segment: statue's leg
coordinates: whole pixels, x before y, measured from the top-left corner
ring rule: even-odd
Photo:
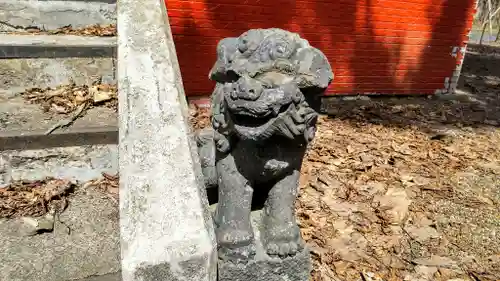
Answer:
[[[199,157],[206,188],[213,188],[217,187],[217,174],[215,164],[215,150],[214,131],[211,127],[197,131],[195,134],[195,138],[197,145]]]
[[[252,257],[255,253],[254,236],[251,225],[250,219],[251,205],[253,190],[248,181],[238,170],[232,154],[229,154],[216,162],[219,182],[219,199],[217,207],[216,220],[217,227],[216,231],[219,248],[219,257],[225,259],[246,259]]]
[[[300,172],[295,169],[292,173],[279,180],[270,191],[266,202],[265,209],[263,236],[263,242],[269,255],[278,255],[283,257],[296,254],[303,246],[303,242],[300,234],[300,230],[296,222],[294,205],[297,194]]]

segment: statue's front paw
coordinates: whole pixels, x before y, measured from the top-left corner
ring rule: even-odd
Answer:
[[[304,248],[304,242],[301,237],[299,228],[297,226],[280,228],[275,226],[268,230],[265,236],[265,245],[266,251],[268,255],[274,257],[278,256],[282,258],[289,256],[293,256],[299,252]]]
[[[220,259],[226,260],[241,261],[248,260],[252,259],[255,255],[254,236],[252,230],[243,230],[227,228],[220,228],[216,231],[218,243],[219,248],[218,253]]]
[[[249,261],[253,259],[255,255],[256,251],[255,246],[254,244],[250,244],[245,246],[241,246],[237,248],[233,248],[221,247],[218,250],[218,255],[219,259],[228,261],[244,263]]]
[[[273,242],[269,242],[266,247],[268,256],[278,256],[283,258],[289,256],[293,256],[303,249],[303,243],[302,243],[298,241],[287,242],[283,241],[277,241]]]

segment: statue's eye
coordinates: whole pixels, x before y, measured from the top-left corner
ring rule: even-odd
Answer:
[[[238,50],[242,53],[246,52],[248,49],[248,39],[246,33],[239,38],[238,45]]]
[[[286,50],[286,46],[278,46],[276,50],[277,54],[285,54]]]
[[[292,44],[284,40],[280,40],[275,43],[273,48],[270,49],[270,55],[272,59],[285,58],[289,58],[293,52],[293,48]]]

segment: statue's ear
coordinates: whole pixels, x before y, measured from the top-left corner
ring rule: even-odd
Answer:
[[[236,78],[234,72],[229,71],[232,61],[237,51],[238,42],[238,38],[231,38],[233,37],[223,39],[218,43],[217,48],[217,59],[209,74],[209,79],[221,83],[230,82]]]
[[[294,58],[299,65],[299,74],[296,78],[296,82],[304,95],[305,99],[311,108],[318,112],[321,110],[321,98],[324,93],[333,80],[334,74],[326,56],[318,49],[311,47],[306,47],[308,48],[299,49]]]
[[[317,49],[312,47],[306,47],[298,50],[293,59],[298,66],[298,75],[296,79],[296,82],[299,88],[308,88],[313,87],[323,89],[325,90],[331,83],[334,77],[332,69],[325,55]]]

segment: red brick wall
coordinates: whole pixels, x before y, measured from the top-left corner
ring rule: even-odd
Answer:
[[[178,56],[186,92],[189,96],[210,94],[215,84],[208,80],[208,73],[215,60],[215,49],[219,39],[230,36],[237,36],[249,29],[277,27],[297,32],[314,46],[322,50],[327,56],[334,70],[335,76],[332,86],[328,89],[328,94],[365,94],[369,93],[420,94],[431,94],[440,89],[446,89],[445,81],[452,78],[454,72],[460,64],[463,53],[452,56],[452,51],[464,47],[471,26],[476,0],[295,0],[166,0],[167,9]]]

